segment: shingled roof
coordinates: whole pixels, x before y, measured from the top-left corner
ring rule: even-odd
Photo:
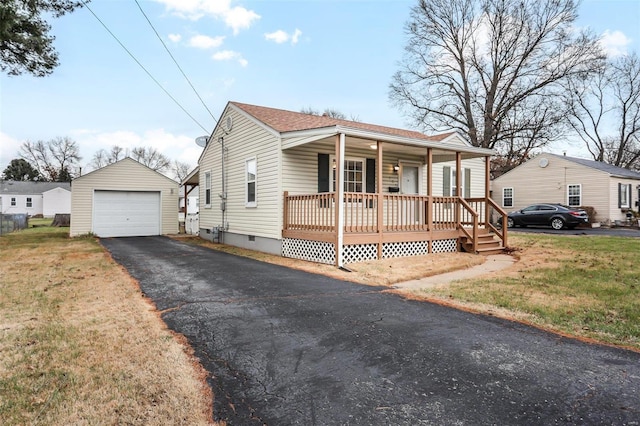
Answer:
[[[267,107],[252,105],[236,102],[230,102],[230,104],[235,106],[278,132],[282,133],[339,126],[397,136],[434,142],[442,141],[456,132],[450,132],[432,136],[429,136],[419,132],[347,120],[338,119],[328,116],[322,116]]]
[[[579,158],[550,154],[557,157],[588,167],[602,171],[616,177],[636,179],[640,179],[640,173],[627,169],[619,167],[602,162],[591,160]]]
[[[58,188],[59,187],[69,191],[71,190],[71,184],[68,182],[44,182],[22,181],[16,181],[9,180],[5,181],[0,181],[0,193],[4,194],[27,195],[39,195],[52,189]]]

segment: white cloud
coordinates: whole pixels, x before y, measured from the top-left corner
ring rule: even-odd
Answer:
[[[297,44],[302,33],[300,29],[296,29],[292,35],[282,30],[278,30],[271,33],[265,33],[264,36],[266,40],[276,42],[274,43],[280,44],[291,41],[291,44]]]
[[[237,60],[241,66],[245,67],[248,65],[248,61],[242,57],[242,55],[238,52],[233,51],[229,50],[224,50],[215,53],[212,57],[215,60],[220,61]]]
[[[254,22],[260,19],[260,15],[253,11],[240,6],[231,6],[231,0],[155,0],[164,5],[168,11],[186,19],[194,20],[198,20],[206,16],[212,17],[216,19],[221,19],[228,27],[232,28],[234,34],[237,34],[240,30],[249,28]]]
[[[22,142],[0,131],[0,173],[6,168],[13,159],[20,158],[18,154]]]
[[[204,49],[216,48],[222,45],[225,38],[224,36],[211,37],[204,35],[197,35],[190,38],[189,42],[189,46]]]
[[[180,41],[181,39],[182,38],[180,34],[169,34],[168,37],[172,42],[176,43]]]
[[[296,28],[293,35],[292,36],[292,44],[297,44],[299,40],[299,38],[302,34],[302,31]]]
[[[227,26],[231,27],[233,29],[233,33],[236,34],[242,29],[248,29],[252,24],[256,20],[260,19],[260,16],[253,11],[238,6],[228,10],[224,15],[223,18]]]
[[[265,33],[265,39],[279,44],[284,43],[289,40],[289,36],[285,31],[281,30],[278,30],[272,33]]]
[[[617,30],[615,31],[605,30],[600,40],[600,44],[603,49],[609,57],[614,57],[621,56],[627,53],[627,46],[633,41],[622,32]]]

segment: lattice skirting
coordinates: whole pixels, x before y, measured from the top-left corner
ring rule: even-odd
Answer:
[[[336,254],[334,244],[323,242],[288,238],[283,239],[282,252],[284,257],[292,258],[327,264],[335,264]]]
[[[345,264],[377,259],[377,244],[357,244],[355,245],[347,245],[343,246],[343,261]]]
[[[458,244],[457,239],[448,239],[446,240],[436,240],[432,242],[432,253],[453,252],[458,252]]]
[[[293,258],[327,264],[335,264],[336,255],[334,245],[330,243],[297,239],[285,238],[283,241],[282,252],[284,257]],[[428,241],[418,241],[416,242],[406,242],[384,243],[382,250],[382,258],[388,258],[414,256],[428,254]],[[343,246],[343,262],[346,264],[377,259],[377,248],[376,244],[357,244]],[[432,242],[432,253],[453,252],[457,251],[457,239],[448,239],[446,240],[437,240]]]

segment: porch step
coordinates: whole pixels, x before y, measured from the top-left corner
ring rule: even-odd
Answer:
[[[499,254],[504,252],[504,247],[499,239],[494,238],[494,233],[479,233],[478,237],[475,254],[488,255]],[[471,241],[464,235],[461,240],[461,244],[464,251],[469,252],[473,252],[473,245]]]

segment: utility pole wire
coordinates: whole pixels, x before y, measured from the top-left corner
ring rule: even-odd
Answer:
[[[180,71],[185,79],[188,83],[202,104],[217,125],[217,120],[213,114],[209,109],[196,89],[171,52],[164,41],[155,28],[137,0],[134,0],[139,9],[145,18],[159,40],[173,61],[176,66]]]
[[[106,25],[96,14],[88,5],[86,1],[81,0],[83,4],[106,30],[130,56],[145,72],[163,91],[175,104],[201,128],[204,132],[209,133],[209,131],[202,125],[179,103],[158,81],[144,66],[125,46],[118,38]]]

